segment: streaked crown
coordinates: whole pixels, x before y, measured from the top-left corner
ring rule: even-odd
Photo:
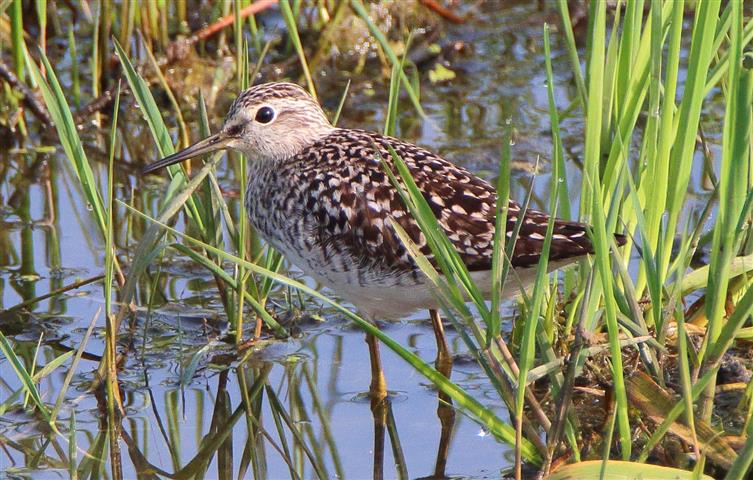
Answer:
[[[258,160],[286,158],[295,155],[321,138],[335,130],[318,104],[302,87],[291,83],[275,82],[254,86],[242,92],[233,103],[225,119],[222,132],[228,139],[228,147],[243,152],[253,159]]]

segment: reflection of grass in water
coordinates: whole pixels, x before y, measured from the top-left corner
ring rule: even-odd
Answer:
[[[745,230],[752,204],[749,150],[753,75],[743,64],[742,51],[753,35],[753,21],[744,26],[740,2],[728,2],[717,25],[719,4],[708,2],[697,4],[693,27],[684,27],[682,2],[652,3],[647,15],[629,1],[607,37],[607,12],[602,1],[592,5],[584,79],[569,22],[563,26],[586,130],[579,212],[594,225],[594,267],[565,274],[564,288],[541,275],[525,305],[508,348],[502,336],[498,296],[488,307],[438,230],[415,188],[403,192],[428,235],[445,280],[435,275],[451,321],[517,420],[507,423],[379,330],[370,331],[456,401],[456,405],[518,449],[521,458],[533,464],[556,460],[563,440],[577,461],[585,435],[605,435],[587,450],[588,456],[619,457],[644,463],[652,452],[681,467],[685,461],[665,447],[668,431],[708,459],[715,474],[728,470],[731,478],[741,478],[751,463],[753,435],[749,436],[736,458],[726,438],[712,430],[716,373],[753,307],[753,298],[744,275],[750,268],[746,262],[731,263],[736,254],[752,254]],[[251,237],[242,215],[235,221],[208,163],[189,183],[181,168],[174,167],[161,212],[149,215],[168,225],[180,210],[187,221],[185,242],[160,243],[166,229],[153,222],[144,234],[134,264],[118,283],[119,300],[127,304],[135,297],[136,285],[152,260],[171,248],[211,271],[239,343],[245,301],[278,336],[285,333],[264,307],[275,280],[328,302],[320,294],[276,273],[281,264],[280,256],[245,247]],[[245,418],[250,439],[242,454],[241,470],[265,475],[265,441],[286,461],[292,477],[305,476],[306,469],[323,477],[331,474],[310,425],[295,422],[309,415],[298,394],[291,397],[291,408],[284,405],[266,382],[266,370],[238,368],[243,402],[233,410],[221,381],[209,433],[191,461],[181,466],[178,402],[170,403],[167,440],[178,478],[206,472],[213,458],[232,469],[231,431],[241,417]],[[685,276],[707,216],[689,220],[678,246],[675,237],[686,202],[704,96],[719,84],[726,111],[719,173],[714,185],[719,203],[716,227],[710,237],[710,266]],[[47,83],[27,57],[28,72],[41,90],[106,245],[108,275],[119,273],[112,234],[112,169],[108,179],[107,206],[98,191],[66,99],[44,56]],[[146,49],[169,42],[158,22],[166,19],[170,1],[137,14],[132,2],[123,2],[118,51],[129,84],[162,156],[173,152],[172,140],[148,85],[127,61],[135,24],[146,30]],[[553,144],[550,210],[569,216],[566,167],[561,143],[548,34],[545,30],[546,71]],[[579,424],[573,382],[586,362],[586,372],[612,384],[614,404],[605,407],[603,428]],[[400,86],[420,112],[417,90],[405,74],[398,57],[373,23],[368,24],[394,70],[386,125],[394,130]],[[609,233],[624,229],[641,242],[636,281],[624,269],[633,249],[614,250]],[[110,35],[104,35],[92,51],[92,86],[98,90]],[[530,388],[516,389],[546,375],[556,409],[541,407]],[[50,407],[35,397],[35,378],[19,359],[17,373],[42,418]],[[11,12],[15,68],[23,67],[23,40],[17,27],[19,0],[14,0]],[[114,372],[115,331],[127,310],[122,309],[107,331],[108,354],[100,373]],[[506,140],[498,187],[502,214],[509,181],[510,143]],[[513,245],[499,235],[493,276],[500,284],[509,274],[502,252]],[[624,377],[622,363],[626,343],[638,350],[638,373]],[[598,368],[587,343],[596,337],[609,352],[607,368]],[[682,39],[691,42],[683,91],[677,96]],[[87,456],[76,466],[75,443],[71,442],[69,466],[81,475],[99,468]],[[106,437],[96,437],[90,451],[95,458],[109,457],[113,470],[119,458],[105,448]],[[113,31],[112,13],[105,9],[94,17],[96,34]],[[275,438],[260,421],[264,395],[273,415]],[[685,312],[681,302],[692,291],[705,289],[697,303],[701,308]],[[297,25],[297,5],[283,5],[287,28]],[[646,121],[638,133],[641,145],[631,161],[630,148],[639,117]],[[324,434],[337,473],[342,475],[332,435]],[[248,78],[248,59],[239,53],[236,61],[240,79]],[[293,46],[306,73],[305,50],[294,34]],[[372,327],[340,306],[335,307],[369,332]],[[360,1],[349,4],[367,23],[370,16]],[[177,116],[181,110],[164,79],[160,79]],[[676,403],[665,384],[679,384],[682,399]],[[474,318],[464,301],[468,291],[482,322]],[[152,468],[135,452],[130,452],[136,468]],[[666,369],[669,348],[677,353],[676,367]],[[228,259],[238,267],[233,276],[221,268]],[[701,326],[701,348],[688,339]],[[4,340],[4,354],[10,362],[14,346]],[[208,134],[205,110],[201,102],[201,129]],[[46,364],[58,366],[72,355],[66,354]],[[647,434],[634,433],[638,421],[647,428]],[[313,408],[325,424],[320,401]],[[110,384],[109,405],[113,406],[115,384]],[[613,431],[620,449],[611,453]],[[318,398],[307,373],[309,394]],[[181,23],[185,20],[185,9],[176,8]],[[566,1],[558,4],[566,19]],[[183,138],[188,128],[179,120]],[[649,411],[649,423],[640,415]],[[546,431],[546,444],[538,439]]]

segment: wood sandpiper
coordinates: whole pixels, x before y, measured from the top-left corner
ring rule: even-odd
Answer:
[[[396,221],[431,261],[431,253],[425,239],[384,170],[383,160],[392,165],[389,146],[402,158],[437,219],[479,286],[490,293],[496,194],[490,183],[418,146],[372,132],[333,127],[318,103],[300,86],[289,83],[266,83],[244,90],[233,103],[219,132],[144,168],[145,174],[196,156],[227,148],[245,153],[251,161],[245,206],[252,224],[265,240],[305,273],[333,290],[373,321],[400,318],[418,309],[429,309],[438,345],[438,364],[450,359],[434,291],[397,235],[390,221]],[[511,261],[515,274],[502,294],[510,297],[533,282],[544,242],[549,215],[530,209],[523,212],[524,217]],[[550,252],[550,270],[560,268],[593,251],[586,224],[556,219]],[[372,394],[385,386],[375,338],[367,336],[372,362]],[[506,229],[509,237],[521,211],[520,204],[510,200]],[[617,244],[624,244],[624,237],[617,234]]]

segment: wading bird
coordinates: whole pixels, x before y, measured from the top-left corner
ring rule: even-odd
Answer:
[[[251,160],[245,207],[252,224],[265,240],[304,272],[352,304],[372,321],[401,318],[419,309],[429,309],[438,347],[437,364],[443,363],[448,373],[451,364],[434,290],[398,236],[392,222],[398,223],[431,262],[431,252],[417,222],[413,219],[384,169],[383,161],[395,172],[390,147],[402,158],[431,209],[478,285],[489,295],[495,223],[496,192],[490,184],[467,171],[418,146],[375,133],[332,126],[318,103],[300,86],[289,83],[266,83],[244,90],[233,103],[219,132],[144,168],[146,173],[204,154],[223,149],[239,150]],[[522,211],[519,204],[510,200],[506,228],[508,238],[520,214],[524,216],[511,260],[514,273],[502,295],[511,296],[533,283],[550,216],[535,210]],[[556,219],[549,256],[549,270],[562,267],[593,251],[586,224]],[[385,386],[376,339],[367,334],[372,370],[371,395],[384,395]],[[618,244],[624,244],[624,237],[617,235]]]

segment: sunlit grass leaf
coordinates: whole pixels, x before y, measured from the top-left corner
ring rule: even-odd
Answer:
[[[582,109],[585,110],[587,102],[587,94],[586,87],[581,67],[581,63],[579,58],[573,30],[573,23],[571,19],[567,0],[557,0],[557,4],[559,9],[566,42],[568,56],[570,61],[578,92],[578,98],[581,104]]]
[[[697,437],[702,453],[715,463],[728,469],[736,455],[735,451],[724,438],[720,437],[718,431],[702,418],[694,418],[695,432],[683,422],[672,422],[669,427],[669,431],[691,446]],[[671,411],[675,404],[676,399],[670,393],[663,389],[646,374],[640,373],[631,377],[628,381],[629,389],[628,389],[631,405],[638,409],[644,417],[650,419],[658,425],[665,419],[665,415]]]
[[[91,208],[100,234],[104,237],[106,229],[105,212],[103,200],[97,188],[97,184],[85,152],[64,93],[52,67],[44,53],[40,52],[40,57],[44,66],[49,83],[43,76],[27,50],[24,50],[27,66],[35,84],[39,87],[46,105],[55,125],[62,146],[69,160],[78,179],[88,204]]]
[[[169,132],[162,117],[162,113],[155,101],[147,84],[142,77],[138,74],[117,40],[113,39],[115,50],[123,68],[124,73],[133,94],[148,125],[156,144],[160,156],[164,157],[175,152]],[[183,169],[178,165],[172,165],[167,168],[172,178],[162,202],[169,202],[177,191],[187,181]],[[201,209],[197,206],[198,198],[189,197],[185,202],[189,218],[195,223],[200,232],[205,232],[203,219],[200,214]]]
[[[78,454],[76,436],[77,432],[76,415],[75,409],[71,411],[69,422],[68,453],[68,468],[70,480],[78,480],[77,462]]]
[[[11,28],[11,47],[15,73],[17,77],[22,80],[24,76],[24,54],[25,48],[24,37],[22,0],[11,0],[12,7],[9,13]],[[6,3],[4,10],[9,6]]]
[[[5,357],[18,378],[21,382],[24,389],[37,407],[40,414],[49,423],[51,416],[49,409],[42,400],[40,393],[34,381],[22,362],[15,353],[13,347],[4,335],[0,331],[0,351]]]
[[[394,136],[396,133],[397,117],[399,101],[399,87],[398,72],[400,67],[396,65],[393,65],[391,73],[390,89],[387,110],[385,117],[384,134],[388,136]]]
[[[662,466],[652,465],[643,463],[609,460],[603,470],[603,461],[588,461],[565,465],[556,469],[547,479],[552,480],[595,480],[604,478],[609,479],[640,480],[691,480],[695,479],[693,472]],[[705,480],[713,480],[711,476],[703,475],[699,478]]]
[[[683,95],[679,110],[676,135],[671,153],[669,169],[670,187],[667,196],[667,208],[668,212],[667,231],[675,232],[684,201],[687,195],[692,163],[686,160],[692,158],[695,148],[701,110],[704,98],[703,91],[710,63],[714,53],[711,49],[720,7],[720,2],[700,2],[696,11],[696,20],[691,37],[690,55],[687,63],[688,73],[685,79]],[[666,271],[672,247],[673,235],[667,235],[662,246],[663,251],[661,256],[663,263],[660,267],[662,271]]]
[[[608,240],[607,226],[602,199],[601,176],[599,169],[601,153],[602,124],[597,121],[588,121],[586,125],[582,203],[586,213],[594,224],[592,239],[605,308],[607,329],[609,334],[613,381],[616,403],[617,427],[623,459],[629,460],[632,446],[627,399],[624,382],[622,364],[622,354],[619,343],[619,328],[617,322],[617,308],[612,287],[613,278],[609,262],[610,241]],[[598,3],[594,6],[595,11],[588,70],[588,87],[587,118],[598,119],[602,117],[603,110],[604,74],[606,27],[606,4]]]
[[[185,367],[181,369],[179,384],[183,387],[189,386],[199,366],[201,361],[212,348],[212,344],[206,344],[198,350],[191,354],[189,363]]]
[[[75,351],[71,350],[60,355],[51,360],[41,369],[33,374],[32,378],[34,382],[37,382],[44,378],[48,376],[71,357],[75,354]]]
[[[731,345],[735,334],[729,330],[731,319],[725,320],[730,285],[729,278],[730,263],[737,254],[743,232],[737,230],[746,205],[746,197],[751,188],[749,176],[744,173],[750,173],[750,135],[752,119],[750,106],[753,99],[753,71],[742,67],[742,3],[730,3],[732,21],[730,35],[730,64],[728,78],[729,84],[735,86],[728,91],[728,103],[725,113],[720,171],[718,186],[718,209],[716,223],[713,234],[705,308],[708,321],[707,333],[699,353],[699,358],[703,359],[707,351],[725,343]],[[704,394],[700,408],[703,418],[710,419],[714,402],[715,381]]]
[[[113,44],[115,48],[116,54],[123,68],[123,71],[135,98],[154,138],[160,156],[164,157],[175,152],[171,136],[162,118],[162,113],[152,96],[148,85],[133,66],[129,58],[116,39],[113,39]],[[180,169],[175,167],[176,172]]]
[[[288,0],[280,0],[279,4],[281,12],[289,33],[292,42],[298,55],[310,95],[316,99],[317,97],[315,86],[310,72],[303,47],[299,36],[295,17],[292,11]]]
[[[342,94],[336,110],[331,122],[333,126],[337,126],[341,113],[347,99],[351,83],[350,78],[348,80]]]
[[[80,343],[66,375],[60,388],[56,402],[53,408],[50,412],[50,422],[54,422],[63,405],[63,402],[67,393],[70,383],[77,372],[77,367],[87,345],[95,324],[101,312],[101,307],[93,316],[87,329]]]
[[[707,287],[708,283],[709,269],[709,265],[705,265],[685,274],[682,280],[682,294],[686,295],[693,292]],[[734,257],[730,262],[727,279],[731,279],[740,275],[749,273],[753,271],[753,255]],[[667,286],[668,289],[671,289],[674,283]]]

